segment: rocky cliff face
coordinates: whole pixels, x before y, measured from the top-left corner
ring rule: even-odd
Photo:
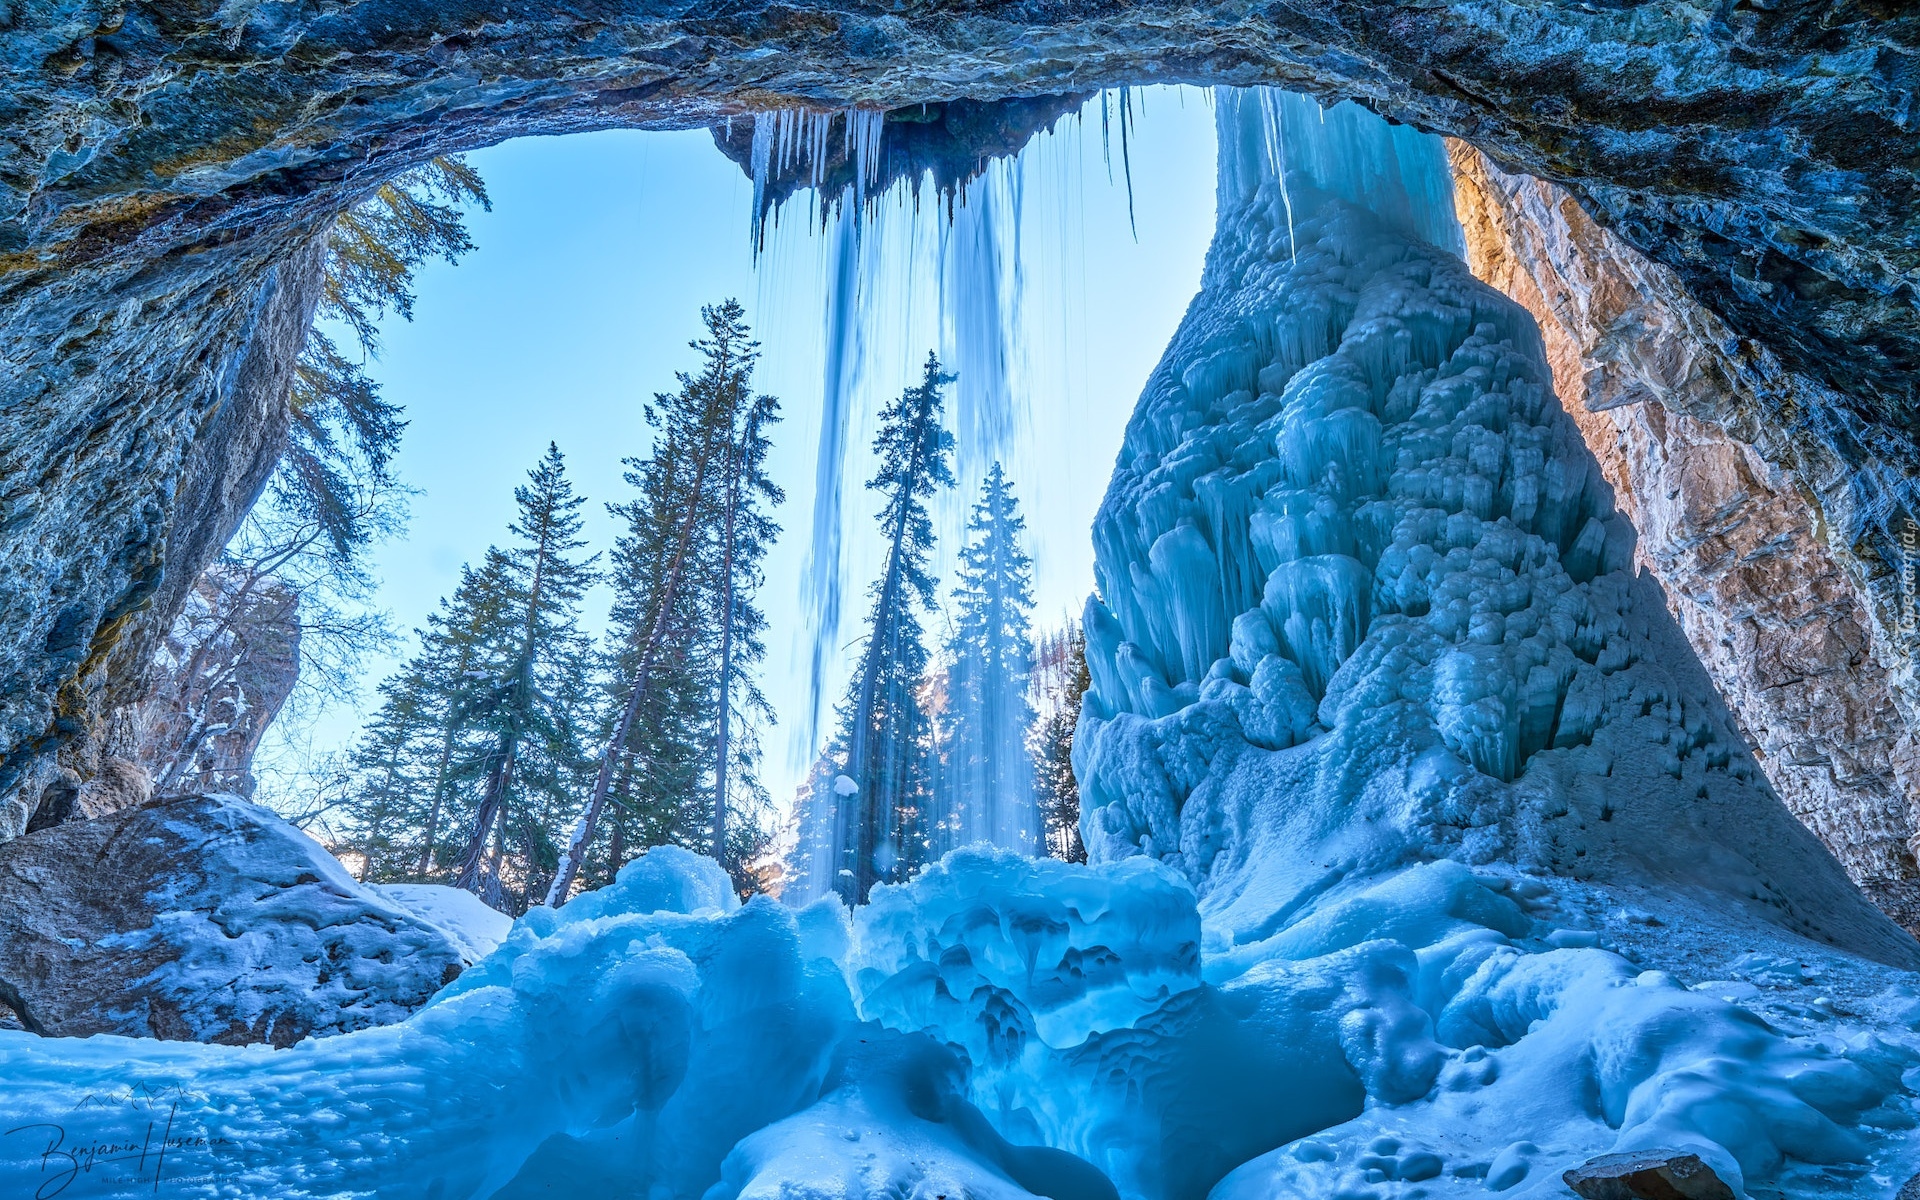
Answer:
[[[321,259],[318,241],[305,238],[228,279],[222,272],[152,267],[91,304],[58,303],[51,312],[29,303],[11,308],[0,336],[0,386],[7,418],[0,432],[0,592],[7,600],[0,608],[0,842],[21,832],[38,813],[102,769],[102,707],[135,701],[146,680],[145,667],[203,569],[226,543],[265,485],[285,443],[289,378],[318,299]],[[88,284],[55,271],[39,298],[52,301]]]
[[[1920,166],[1912,156],[1917,17],[1881,0],[1768,4],[1398,3],[1358,0],[1253,9],[1185,0],[1043,6],[1006,1],[893,8],[836,0],[682,11],[618,0],[589,9],[534,0],[487,6],[391,0],[309,6],[22,1],[0,27],[7,137],[0,145],[0,345],[0,590],[0,837],[23,826],[61,752],[81,776],[93,769],[89,734],[108,681],[165,623],[278,437],[272,400],[311,304],[313,239],[333,216],[389,175],[433,156],[518,135],[615,126],[683,126],[787,102],[888,107],[1160,81],[1267,83],[1363,99],[1396,117],[1467,138],[1513,168],[1558,180],[1722,320],[1768,388],[1747,419],[1785,431],[1777,446],[1737,427],[1733,434],[1810,482],[1878,621],[1894,623],[1901,533],[1920,456],[1911,433],[1920,327],[1910,296],[1920,273]]]
[[[1473,148],[1455,142],[1451,149],[1470,264],[1476,273],[1523,304],[1540,324],[1559,394],[1639,533],[1639,557],[1664,586],[1669,606],[1739,723],[1769,779],[1793,812],[1819,835],[1869,897],[1910,930],[1920,931],[1920,872],[1914,850],[1920,825],[1920,747],[1915,746],[1912,664],[1901,625],[1880,619],[1864,564],[1825,513],[1825,499],[1851,482],[1814,447],[1790,444],[1795,431],[1766,423],[1768,375],[1718,320],[1689,297],[1677,277],[1599,226],[1566,191],[1542,180],[1505,174]]]
[[[150,667],[148,685],[139,701],[120,710],[129,757],[146,771],[161,796],[231,794],[251,799],[255,786],[251,763],[261,740],[296,685],[299,665],[298,594],[258,568],[221,562],[201,574]]]

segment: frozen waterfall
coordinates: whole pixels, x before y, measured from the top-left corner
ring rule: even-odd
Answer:
[[[864,444],[879,405],[916,379],[919,361],[933,348],[956,378],[948,419],[957,441],[957,497],[942,498],[942,540],[957,540],[967,503],[993,462],[1010,460],[1026,423],[1021,339],[1025,329],[1022,249],[1022,160],[992,159],[953,195],[937,194],[928,180],[903,177],[883,192],[873,186],[881,169],[883,113],[861,109],[821,112],[787,109],[761,114],[755,121],[750,163],[754,176],[753,240],[758,248],[777,235],[780,212],[766,201],[771,171],[803,168],[809,181],[801,232],[828,238],[828,286],[823,323],[822,417],[802,602],[814,635],[808,651],[812,699],[806,744],[818,746],[818,724],[831,699],[832,662],[846,640],[847,540],[864,535],[865,514],[847,503],[864,485]],[[835,153],[852,161],[851,181],[838,189],[827,184],[824,164]]]

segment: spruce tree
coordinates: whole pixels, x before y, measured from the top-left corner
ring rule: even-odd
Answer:
[[[720,787],[718,713],[765,708],[754,690],[740,690],[748,669],[758,662],[760,615],[748,600],[772,528],[761,506],[780,498],[764,474],[765,428],[776,418],[776,402],[753,394],[749,385],[758,353],[737,300],[702,309],[707,336],[691,343],[704,357],[699,374],[678,373],[679,392],[657,395],[645,414],[656,435],[648,456],[629,460],[626,479],[639,492],[633,501],[609,507],[628,524],[614,552],[614,644],[610,655],[610,715],[594,783],[547,897],[550,905],[564,904],[591,856],[601,864],[588,877],[610,877],[630,850],[669,841],[712,852],[725,823]],[[739,772],[741,747],[729,722],[726,789],[758,787]],[[613,825],[603,859],[594,839],[603,820]]]
[[[1084,695],[1090,685],[1084,628],[1070,619],[1064,628],[1040,639],[1035,692],[1042,715],[1035,728],[1032,749],[1044,845],[1048,855],[1071,862],[1085,862],[1087,856],[1080,832],[1080,795],[1071,755]]]
[[[464,721],[465,695],[473,686],[472,670],[481,659],[481,639],[486,630],[497,626],[503,595],[494,577],[463,567],[460,585],[418,633],[422,649],[379,686],[383,704],[368,722],[350,758],[351,779],[341,810],[351,833],[336,847],[364,858],[363,878],[376,882],[450,882],[450,867],[460,849],[448,836],[449,814],[472,808],[458,794],[464,765],[476,755]]]
[[[970,518],[954,589],[954,627],[947,646],[949,665],[946,675],[946,758],[941,771],[943,826],[950,846],[983,842],[1033,854],[1037,840],[1033,762],[1025,744],[1035,717],[1027,696],[1031,666],[1032,565],[1020,542],[1025,527],[1009,480],[998,462],[992,466]]]
[[[482,755],[470,768],[480,776],[479,798],[455,882],[491,903],[521,908],[558,866],[551,833],[539,824],[567,806],[582,755],[574,709],[586,689],[587,647],[578,629],[578,606],[593,577],[592,559],[579,557],[582,497],[575,496],[556,445],[548,453],[514,492],[519,515],[509,528],[516,541],[509,551],[490,549],[482,573],[494,579],[502,600],[496,626],[481,633],[486,667],[466,674],[473,683],[460,697],[461,725],[481,739]]]
[[[758,777],[759,728],[774,721],[773,709],[758,684],[756,668],[764,661],[766,617],[754,597],[764,581],[762,562],[779,530],[768,510],[784,501],[784,493],[767,474],[766,461],[772,443],[765,430],[780,419],[778,401],[760,394],[748,406],[737,435],[729,433],[730,450],[719,531],[717,601],[719,640],[711,852],[743,888],[751,884],[745,865],[763,849],[769,835],[762,819],[771,809],[771,801]]]
[[[403,877],[408,866],[419,857],[420,829],[418,805],[421,792],[421,737],[429,731],[425,710],[433,701],[422,674],[411,666],[381,683],[382,706],[364,729],[350,759],[357,780],[349,801],[356,836],[336,848],[360,857],[358,876],[363,881],[391,881]]]
[[[841,715],[842,777],[835,780],[835,840],[840,852],[833,885],[849,903],[864,903],[876,882],[905,878],[928,856],[926,818],[931,799],[931,727],[919,693],[929,658],[918,613],[936,605],[935,582],[928,565],[935,538],[927,504],[940,487],[952,485],[953,435],[943,427],[944,389],[955,377],[942,372],[937,357],[929,353],[920,385],[907,389],[880,413],[881,428],[873,445],[881,466],[867,486],[886,497],[879,520],[888,542],[884,573],[874,585],[867,646]]]

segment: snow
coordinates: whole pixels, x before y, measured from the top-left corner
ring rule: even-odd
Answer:
[[[441,885],[421,884],[387,884],[374,886],[373,890],[444,933],[460,950],[465,961],[470,964],[488,956],[505,939],[512,926],[512,918],[489,907],[470,891]]]
[[[1697,929],[1700,942],[1764,983],[1739,1004],[1627,959],[1647,947],[1553,948],[1547,934],[1580,923],[1581,885],[1437,860],[1334,894],[1249,948],[1225,945],[1184,876],[1144,855],[1085,868],[987,850],[962,851],[851,915],[832,898],[800,911],[762,899],[740,906],[714,863],[668,848],[631,863],[614,886],[519,921],[501,946],[406,1023],[305,1042],[289,1050],[0,1034],[8,1134],[0,1143],[0,1188],[26,1195],[50,1183],[79,1148],[148,1137],[148,1120],[171,1124],[166,1163],[123,1156],[91,1167],[86,1195],[150,1194],[157,1165],[171,1195],[529,1195],[770,1196],[797,1187],[819,1196],[1173,1197],[1466,1195],[1509,1184],[1516,1195],[1557,1194],[1557,1172],[1610,1149],[1687,1147],[1731,1180],[1770,1181],[1797,1195],[1874,1194],[1913,1159],[1914,1106],[1900,1076],[1920,1064],[1920,1039],[1888,1016],[1920,1007],[1910,974],[1778,934],[1750,952],[1755,923]],[[1600,919],[1632,909],[1621,929],[1669,932],[1685,901],[1608,897]]]
[[[1223,221],[1201,296],[1145,393],[1096,532],[1102,592],[1086,621],[1092,685],[1077,742],[1089,867],[964,849],[851,913],[830,897],[803,909],[737,900],[716,864],[658,848],[560,911],[536,910],[410,1021],[274,1051],[0,1033],[8,1135],[0,1140],[0,1191],[28,1194],[59,1174],[74,1146],[139,1136],[145,1116],[121,1103],[175,1087],[167,1186],[179,1195],[741,1198],[1223,1200],[1567,1196],[1560,1173],[1603,1153],[1647,1149],[1696,1153],[1742,1195],[1887,1197],[1920,1167],[1920,988],[1915,945],[1870,907],[1766,787],[1648,580],[1632,572],[1631,535],[1549,389],[1537,335],[1521,311],[1470,279],[1429,203],[1445,179],[1436,146],[1360,114],[1271,95],[1221,96]],[[151,1191],[155,1164],[127,1156],[93,1166],[89,1195]],[[1377,214],[1353,177],[1395,181]]]

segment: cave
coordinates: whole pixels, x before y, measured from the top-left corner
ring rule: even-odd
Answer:
[[[1,223],[5,444],[0,884],[33,895],[29,842],[53,836],[182,881],[173,901],[214,911],[230,878],[314,917],[310,963],[383,923],[419,971],[393,1012],[332,1028],[239,1017],[217,1034],[171,1015],[172,983],[132,993],[159,1037],[279,1048],[122,1046],[44,1036],[18,983],[1,975],[0,1076],[20,1082],[0,1177],[31,1192],[81,1169],[52,1116],[97,1093],[201,1112],[183,1188],[271,1195],[942,1195],[1154,1198],[1263,1195],[1893,1196],[1920,1168],[1911,1089],[1920,983],[1913,645],[1920,201],[1913,83],[1920,18],[1879,3],[1515,4],[741,6],[713,11],[367,2],[350,5],[18,5],[5,15],[10,129]],[[326,232],[385,182],[440,157],[534,134],[704,128],[753,181],[757,214],[811,190],[877,187],[853,162],[854,113],[875,126],[888,171],[947,195],[1102,89],[1175,83],[1216,89],[1221,216],[1200,294],[1143,392],[1093,533],[1098,587],[1085,618],[1090,686],[1074,754],[1090,868],[969,849],[840,905],[742,905],[715,864],[666,847],[634,860],[613,884],[524,914],[491,956],[428,948],[431,920],[370,906],[326,855],[275,865],[268,825],[221,838],[123,801],[111,726],[195,584],[261,494],[288,441],[291,373],[320,301]],[[792,168],[756,160],[755,129],[805,115],[846,125],[843,149]],[[85,993],[89,955],[72,945],[30,968]],[[109,906],[117,866],[61,902]],[[7,917],[11,939],[43,917],[27,901]]]

